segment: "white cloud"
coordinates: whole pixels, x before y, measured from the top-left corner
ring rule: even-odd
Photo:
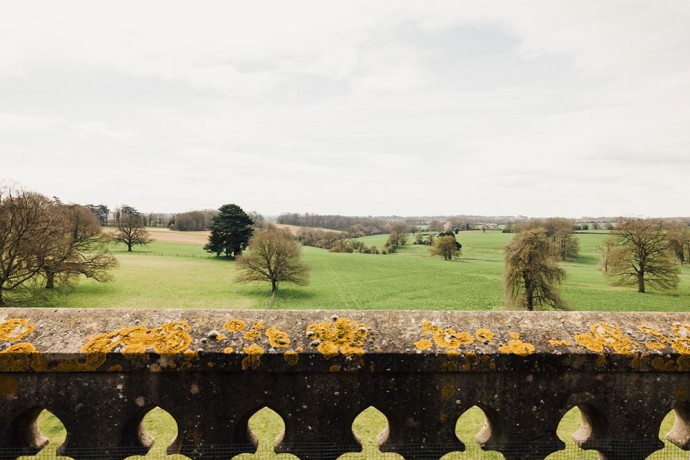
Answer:
[[[678,201],[663,199],[665,193],[690,194],[686,181],[690,142],[690,6],[684,3],[611,0],[586,3],[571,1],[382,1],[124,2],[109,4],[70,0],[63,2],[17,2],[0,5],[0,156],[4,162],[1,175],[70,201],[128,202],[146,210],[185,210],[195,207],[215,207],[229,199],[268,214],[292,210],[357,214],[394,214],[497,213],[508,214],[683,214]],[[631,190],[641,195],[629,200]]]

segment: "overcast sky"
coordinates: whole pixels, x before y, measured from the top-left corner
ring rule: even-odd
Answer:
[[[132,205],[145,212],[180,212],[231,203],[271,216],[285,211],[356,215],[441,215],[464,214],[550,216],[690,216],[690,2],[684,0],[508,1],[294,1],[51,1],[4,1],[0,7],[0,179],[70,202]]]

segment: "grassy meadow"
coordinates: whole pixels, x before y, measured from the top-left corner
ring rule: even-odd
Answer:
[[[305,287],[281,285],[275,309],[370,309],[501,310],[505,304],[502,285],[503,252],[513,235],[492,231],[460,232],[457,239],[464,245],[460,260],[446,261],[429,255],[428,247],[409,244],[388,255],[334,253],[305,246],[302,251],[303,260],[311,267],[310,284]],[[158,240],[145,247],[137,247],[129,254],[123,246],[112,247],[120,263],[109,284],[83,280],[72,289],[49,292],[39,289],[40,298],[32,303],[36,306],[98,308],[265,308],[271,295],[267,283],[237,284],[234,261],[216,257],[203,251],[204,236],[201,232],[188,235],[157,229],[152,236]],[[687,311],[690,307],[690,268],[683,267],[679,288],[674,291],[652,291],[639,295],[634,287],[613,287],[600,269],[596,249],[607,237],[606,233],[578,234],[581,250],[580,259],[561,263],[568,274],[561,291],[571,309],[599,311]],[[378,235],[361,238],[368,245],[383,248],[387,235]]]

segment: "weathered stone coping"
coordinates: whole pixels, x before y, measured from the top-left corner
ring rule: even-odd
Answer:
[[[132,371],[171,372],[189,371],[230,372],[485,372],[507,371],[664,372],[690,372],[690,313],[656,313],[401,311],[320,311],[75,309],[6,309],[0,310],[0,372],[128,372]]]
[[[406,459],[437,460],[450,451],[461,451],[468,440],[456,438],[456,420],[473,405],[482,408],[487,422],[475,439],[484,449],[500,451],[507,460],[541,460],[564,445],[555,432],[564,414],[576,405],[583,414],[582,427],[572,436],[582,448],[598,450],[603,460],[642,460],[663,445],[658,436],[661,421],[672,410],[678,415],[668,440],[685,450],[690,450],[690,319],[689,313],[599,313],[376,311],[296,311],[1,309],[0,314],[0,459],[35,454],[45,443],[35,424],[40,411],[47,408],[63,422],[68,436],[59,452],[78,460],[120,460],[147,452],[152,444],[142,431],[142,417],[155,406],[167,410],[177,422],[179,436],[168,449],[196,460],[227,460],[229,448],[238,453],[257,450],[248,432],[248,419],[264,406],[274,409],[285,421],[285,434],[275,447],[276,452],[291,452],[302,460],[336,460],[342,453],[359,450],[352,432],[352,421],[369,406],[377,407],[388,419],[388,430],[381,438],[380,450],[400,453]]]

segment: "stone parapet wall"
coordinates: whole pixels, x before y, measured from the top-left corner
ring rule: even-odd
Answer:
[[[356,448],[351,422],[367,407],[374,406],[388,417],[389,430],[380,448],[413,459],[437,459],[449,452],[464,450],[454,431],[457,418],[473,405],[483,409],[488,422],[476,440],[486,449],[501,451],[507,459],[542,459],[563,446],[555,431],[564,414],[576,405],[583,413],[583,427],[573,436],[582,447],[597,449],[603,459],[642,459],[663,446],[657,435],[664,415],[675,409],[678,420],[668,439],[683,449],[690,450],[690,314],[622,313],[461,312],[391,311],[291,311],[3,309],[0,313],[0,450],[8,458],[35,454],[44,443],[34,421],[43,408],[52,411],[64,424],[69,435],[60,452],[77,460],[92,458],[118,459],[147,452],[150,442],[140,429],[143,416],[156,405],[171,413],[179,426],[178,438],[169,450],[197,459],[227,459],[228,444],[238,453],[256,450],[248,434],[247,421],[256,411],[268,406],[282,417],[287,428],[275,451],[293,453],[301,459],[333,459]],[[329,446],[316,453],[309,446]]]

